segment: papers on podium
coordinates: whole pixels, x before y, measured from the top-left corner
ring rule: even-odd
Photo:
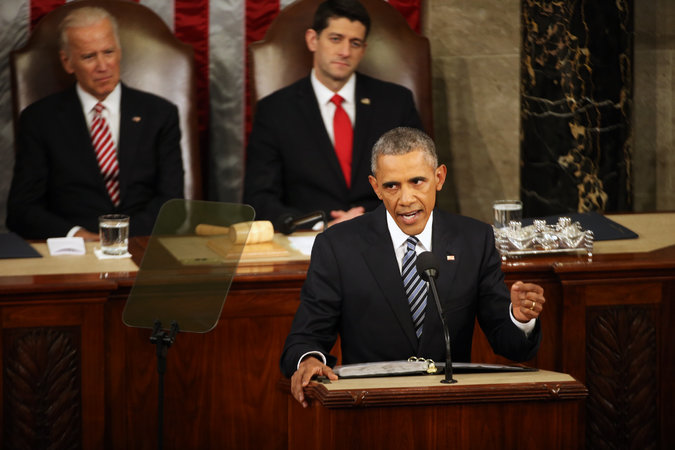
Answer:
[[[341,378],[353,378],[412,375],[433,374],[438,374],[443,373],[445,367],[445,363],[436,363],[429,359],[421,359],[352,364],[339,366],[334,367],[334,373]],[[453,372],[464,373],[509,372],[513,372],[536,371],[537,369],[524,366],[512,365],[457,362],[452,363],[453,368]]]

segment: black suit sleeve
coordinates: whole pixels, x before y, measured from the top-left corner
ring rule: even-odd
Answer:
[[[282,372],[285,376],[290,377],[295,371],[299,358],[304,354],[311,351],[320,351],[326,358],[329,366],[333,366],[336,362],[336,358],[329,353],[336,341],[341,314],[342,296],[337,269],[339,263],[329,241],[322,233],[317,236],[312,250],[311,261],[306,280],[301,291],[301,301],[293,321],[292,327],[285,344],[280,363]]]
[[[244,201],[254,207],[257,219],[274,220],[283,214],[299,215],[301,211],[287,205],[284,201],[284,183],[283,174],[284,168],[282,138],[277,132],[280,126],[277,116],[281,113],[274,104],[270,104],[269,99],[263,99],[258,104],[247,148],[244,196]],[[299,134],[304,130],[297,130]]]
[[[40,239],[58,236],[65,236],[69,230],[78,224],[68,220],[52,211],[48,206],[50,193],[48,191],[50,164],[47,148],[52,143],[44,142],[44,135],[41,131],[41,118],[36,116],[33,109],[28,108],[20,116],[17,133],[17,150],[13,176],[8,200],[7,221],[8,228],[27,238],[36,238]]]
[[[150,235],[156,218],[162,205],[170,199],[183,198],[184,194],[184,175],[180,143],[181,135],[179,124],[178,110],[176,106],[167,102],[162,102],[163,106],[155,111],[155,115],[162,118],[156,129],[152,129],[152,134],[146,137],[147,147],[143,150],[152,152],[154,171],[154,185],[142,204],[134,205],[130,208],[133,212],[130,216],[130,235]],[[134,202],[135,198],[130,198],[129,202]],[[137,182],[136,188],[143,183]]]
[[[541,339],[540,323],[538,319],[530,336],[526,337],[524,332],[513,323],[510,314],[510,294],[504,283],[504,277],[501,267],[501,260],[494,244],[494,236],[490,227],[486,227],[483,251],[483,263],[480,268],[477,315],[479,323],[492,348],[496,353],[514,361],[526,361],[531,359],[536,355]]]

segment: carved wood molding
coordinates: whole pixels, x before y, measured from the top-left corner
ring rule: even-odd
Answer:
[[[586,448],[598,449],[631,448],[649,449],[655,447],[658,440],[658,417],[657,410],[658,388],[658,370],[655,310],[650,306],[640,307],[623,307],[589,308],[587,325],[586,368],[586,381],[589,392],[587,408]]]
[[[436,405],[506,402],[541,401],[555,401],[585,399],[588,393],[584,385],[575,380],[560,382],[538,382],[507,384],[453,385],[449,389],[446,384],[432,387],[384,388],[343,390],[328,391],[321,383],[311,383],[305,390],[307,397],[319,401],[325,408],[353,408],[387,406]],[[290,380],[283,379],[278,382],[279,388],[290,394]]]
[[[16,328],[3,330],[3,385],[4,400],[3,447],[15,449],[73,449],[82,447],[80,359],[80,348],[79,327],[63,327],[61,328]]]

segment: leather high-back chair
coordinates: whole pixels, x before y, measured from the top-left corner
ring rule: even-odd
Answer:
[[[67,13],[76,8],[87,6],[96,6],[106,9],[118,21],[118,32],[122,49],[121,78],[124,83],[132,87],[156,94],[171,101],[178,107],[182,137],[181,144],[185,176],[185,196],[189,199],[201,199],[203,190],[200,152],[198,141],[194,55],[192,47],[178,40],[164,22],[150,9],[135,2],[116,0],[83,0],[65,4],[46,15],[35,27],[26,45],[20,49],[11,52],[10,60],[14,119],[15,129],[20,112],[30,104],[48,95],[65,89],[74,83],[75,77],[64,72],[59,58],[58,35],[58,26]]]
[[[433,119],[431,95],[431,65],[430,48],[428,39],[417,34],[411,29],[403,17],[393,6],[382,0],[361,0],[371,17],[371,28],[367,40],[367,50],[358,68],[359,72],[387,81],[393,82],[409,88],[412,92],[425,129],[429,134],[433,134]],[[305,31],[311,27],[316,7],[324,0],[298,0],[282,10],[270,26],[263,40],[250,44],[251,84],[251,102],[253,111],[258,100],[285,86],[307,75],[312,68],[312,55],[305,44]]]

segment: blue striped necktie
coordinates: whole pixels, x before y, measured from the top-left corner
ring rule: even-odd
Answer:
[[[402,275],[404,288],[407,296],[417,337],[421,337],[427,301],[428,286],[417,273],[416,262],[416,246],[419,241],[416,237],[410,236],[406,241],[407,249],[403,257],[402,268]]]

